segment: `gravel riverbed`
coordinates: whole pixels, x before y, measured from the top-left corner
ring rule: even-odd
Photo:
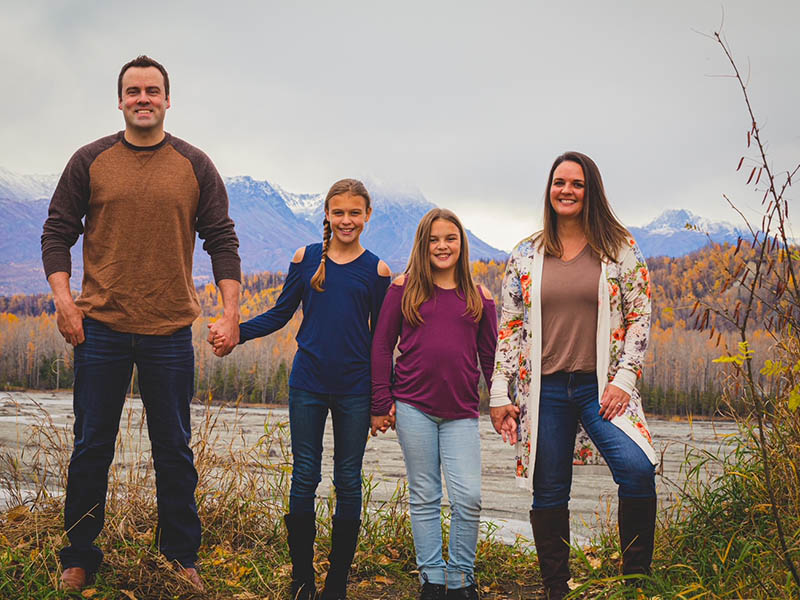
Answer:
[[[514,448],[504,444],[492,428],[488,415],[480,418],[482,457],[482,519],[498,525],[496,535],[507,541],[513,541],[517,535],[531,537],[527,517],[531,499],[529,492],[518,487],[513,476]],[[723,421],[679,421],[651,418],[649,423],[656,447],[662,458],[657,481],[660,502],[664,507],[674,499],[676,488],[669,481],[681,486],[685,478],[684,458],[688,450],[695,449],[716,453],[726,452],[729,436],[737,431],[734,423]],[[0,392],[0,451],[24,457],[32,455],[32,428],[48,419],[56,429],[68,432],[73,422],[71,392]],[[616,518],[616,486],[606,465],[575,466],[570,507],[573,535],[577,543],[586,540],[601,519]],[[197,428],[210,416],[217,419],[214,432],[218,440],[234,449],[254,444],[264,432],[265,424],[288,421],[288,407],[210,407],[197,403],[192,406],[193,423]],[[389,499],[406,475],[401,452],[394,432],[368,439],[363,471],[376,485],[372,498],[374,503]],[[140,452],[148,453],[147,425],[142,426],[142,405],[137,397],[126,402],[121,428]],[[318,496],[328,495],[332,477],[332,430],[329,418],[325,436],[325,454],[323,458],[323,479],[318,490]],[[7,502],[8,496],[0,489],[0,505]],[[124,462],[127,458],[117,456],[117,461]],[[711,476],[713,471],[705,471],[704,476]],[[70,444],[72,436],[66,432]]]

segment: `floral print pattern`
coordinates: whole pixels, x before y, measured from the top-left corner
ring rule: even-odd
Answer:
[[[612,381],[619,369],[625,369],[634,373],[637,380],[642,374],[642,366],[649,336],[651,304],[650,299],[651,295],[649,275],[644,257],[633,238],[628,238],[629,249],[621,254],[619,262],[609,262],[607,266],[607,279],[609,287],[610,312],[612,329],[608,380]],[[634,394],[631,393],[628,415],[632,415],[631,408],[634,403]],[[641,407],[641,399],[636,391],[637,406]],[[619,293],[613,294],[613,286],[618,286]],[[643,410],[641,416],[639,422],[644,423]],[[646,428],[648,441],[650,435]]]
[[[579,427],[573,458],[573,465],[584,465],[603,464],[603,460],[600,454],[597,450],[584,430]]]
[[[541,361],[541,339],[534,340],[535,331],[540,333],[540,314],[533,314],[539,307],[542,256],[536,248],[535,236],[531,236],[518,244],[512,252],[507,265],[502,287],[501,308],[493,385],[507,385],[513,402],[520,407],[520,422],[515,474],[529,485],[538,425],[539,377]],[[608,307],[608,372],[598,374],[598,379],[605,379],[631,394],[626,412],[612,421],[641,446],[649,456],[654,456],[651,435],[647,427],[640,395],[634,384],[641,375],[649,335],[650,319],[650,279],[645,260],[634,239],[629,238],[625,247],[620,250],[617,260],[604,262],[605,285],[598,285],[599,313]],[[602,458],[583,430],[579,429],[573,459],[574,464],[600,464]],[[607,349],[598,347],[598,359]],[[605,321],[598,318],[598,328]]]

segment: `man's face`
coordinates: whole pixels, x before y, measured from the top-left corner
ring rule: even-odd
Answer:
[[[125,71],[122,80],[121,98],[119,102],[119,108],[123,113],[127,128],[141,130],[163,129],[163,123],[166,109],[170,107],[169,98],[165,95],[164,80],[160,71],[155,67],[131,67]]]

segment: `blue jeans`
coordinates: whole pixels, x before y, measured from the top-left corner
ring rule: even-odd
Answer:
[[[360,518],[362,493],[361,488],[361,469],[370,423],[370,395],[355,395],[318,394],[291,387],[289,393],[289,409],[291,444],[293,459],[289,513],[294,514],[313,513],[316,490],[321,478],[322,442],[328,410],[332,414],[334,441],[334,474],[333,481],[336,492],[335,517],[356,520]]]
[[[397,433],[404,457],[409,485],[410,514],[418,568],[421,580],[444,585],[451,589],[459,589],[474,583],[474,569],[481,505],[481,464],[478,419],[459,419],[451,420],[433,417],[406,403],[396,401]],[[443,562],[442,554],[441,504],[442,494],[441,474],[443,470],[451,508],[451,519],[448,563]]]
[[[190,403],[193,395],[194,357],[190,327],[185,327],[171,335],[147,335],[116,332],[99,322],[86,317],[83,324],[86,340],[75,348],[74,414],[74,448],[69,465],[65,507],[65,524],[70,544],[61,550],[60,557],[63,568],[82,567],[90,573],[96,572],[104,555],[93,542],[103,528],[109,467],[113,459],[120,418],[134,363],[138,368],[139,386],[146,415],[156,479],[158,522],[156,533],[159,548],[168,559],[189,568],[195,565],[201,537],[201,527],[194,498],[197,476],[190,447]]]
[[[655,497],[655,474],[654,467],[641,448],[620,429],[599,415],[598,388],[595,373],[571,373],[559,372],[541,377],[541,387],[534,481],[533,504],[534,509],[564,507],[568,505],[572,478],[573,455],[577,426],[579,419],[587,433],[609,466],[614,480],[619,485],[618,496],[628,498],[646,498]]]

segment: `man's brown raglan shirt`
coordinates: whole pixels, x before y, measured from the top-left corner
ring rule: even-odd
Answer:
[[[71,274],[70,249],[82,232],[84,271],[82,290],[76,303],[86,316],[102,322],[115,331],[155,335],[168,335],[193,322],[201,311],[192,277],[192,259],[196,231],[204,241],[203,248],[210,254],[215,280],[241,280],[238,244],[233,222],[228,215],[228,198],[223,182],[210,159],[200,150],[167,133],[160,144],[149,147],[136,147],[128,143],[121,132],[87,144],[75,153],[65,168],[52,199],[42,235],[42,257],[46,276],[62,271]]]

